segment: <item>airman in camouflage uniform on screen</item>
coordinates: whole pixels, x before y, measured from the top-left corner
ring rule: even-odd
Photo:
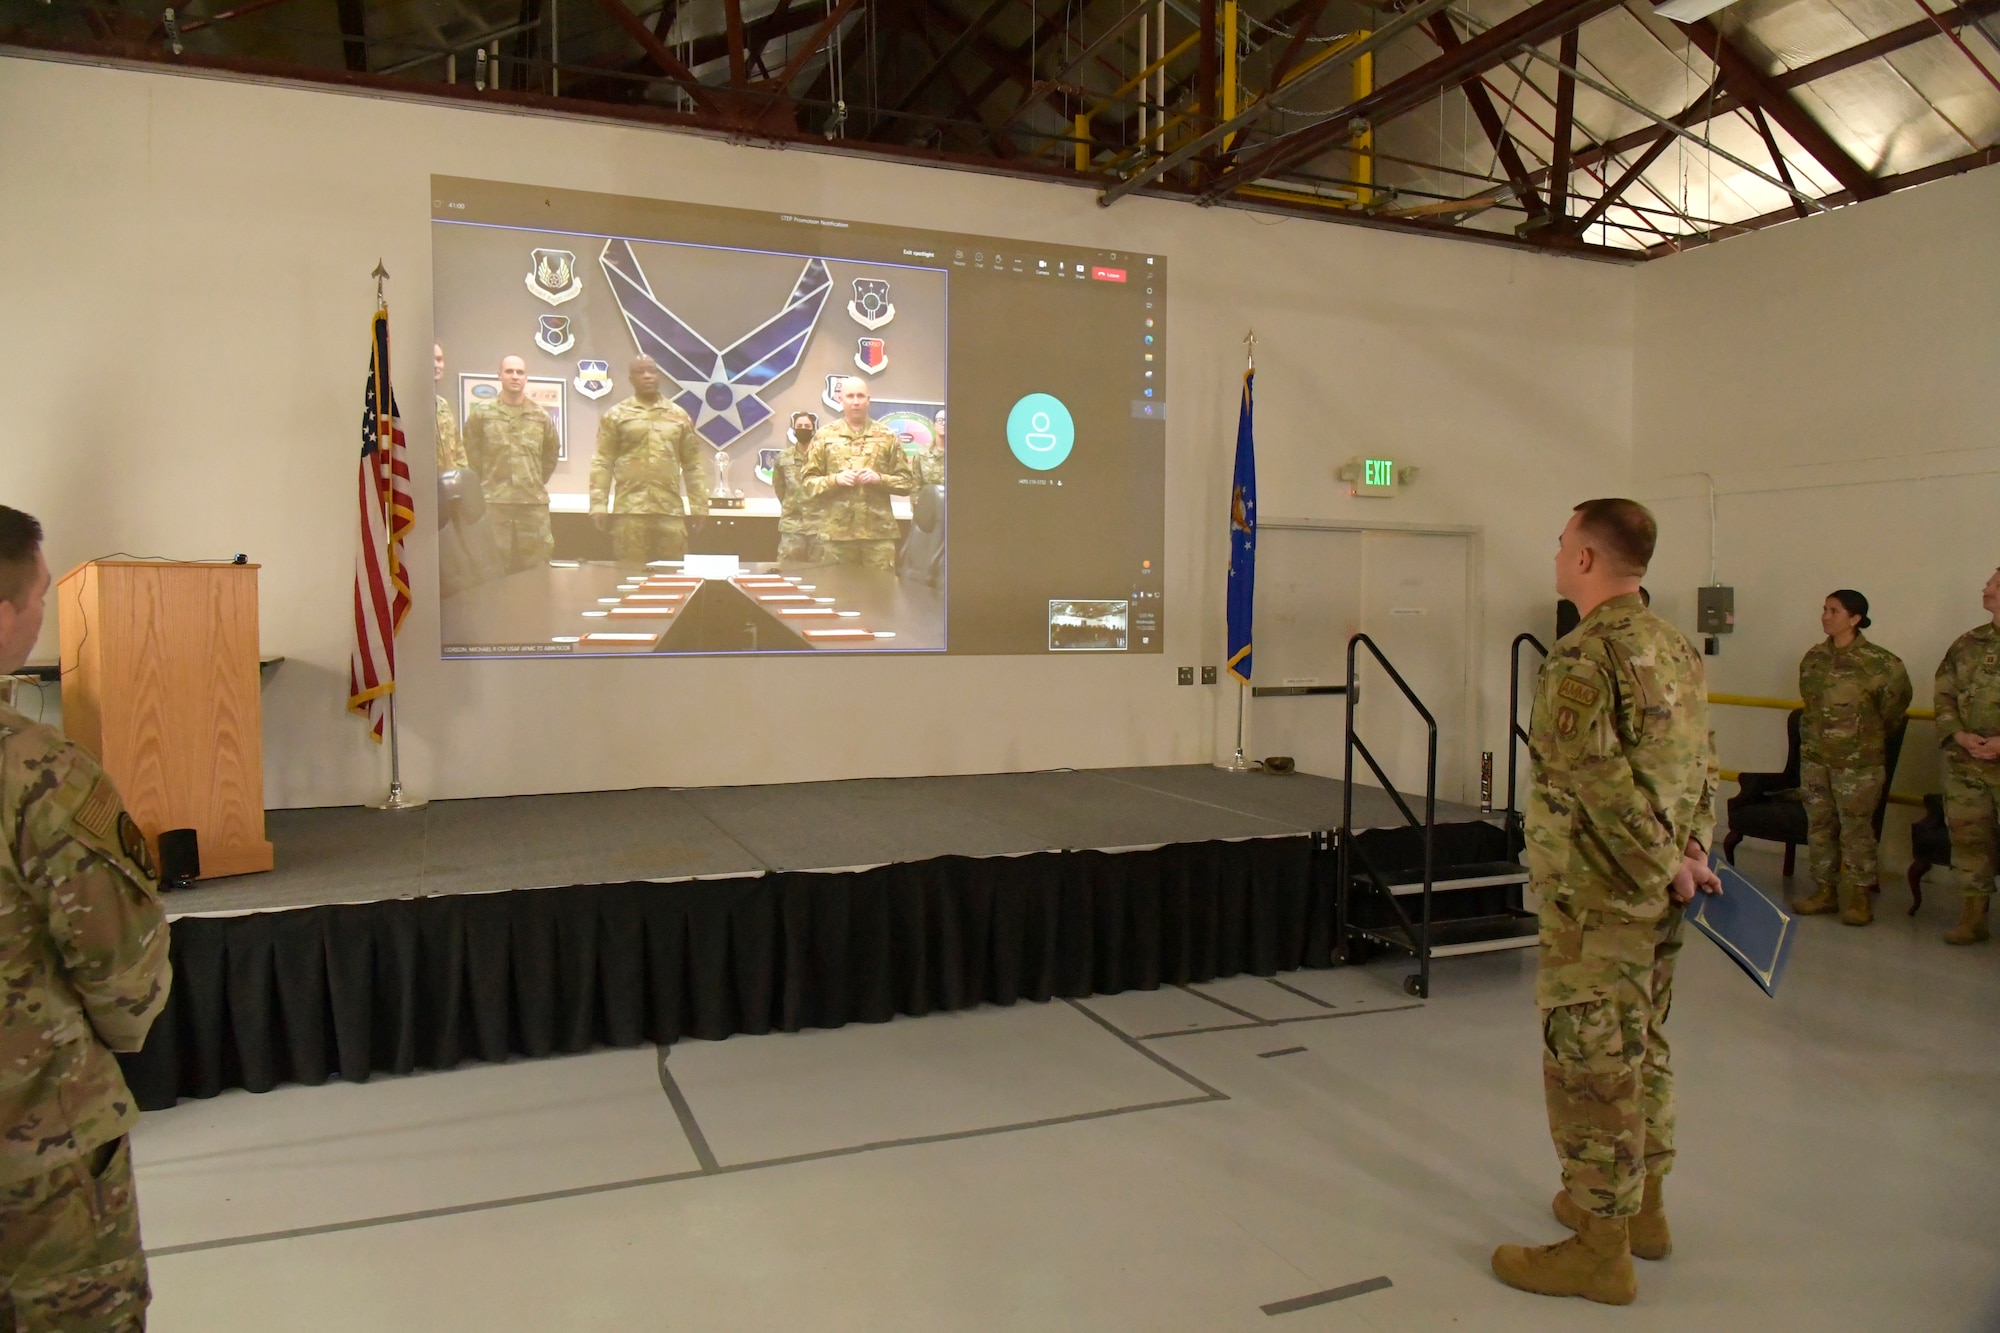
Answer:
[[[866,383],[850,378],[841,383],[842,418],[822,427],[812,442],[802,480],[805,494],[817,504],[817,522],[825,564],[859,564],[868,568],[893,572],[899,529],[891,504],[891,494],[909,494],[917,484],[911,462],[896,434],[867,416],[870,398]]]
[[[1897,656],[1866,639],[1860,631],[1870,624],[1865,597],[1845,588],[1829,595],[1822,608],[1822,626],[1829,637],[1808,651],[1799,668],[1800,692],[1805,705],[1801,721],[1801,783],[1809,825],[1809,853],[1816,893],[1793,906],[1800,916],[1840,912],[1843,923],[1865,927],[1872,921],[1872,895],[1880,862],[1873,818],[1889,778],[1886,767],[1888,741],[1904,727],[1913,692],[1906,670]]]
[[[635,393],[603,414],[590,476],[592,520],[602,529],[609,522],[616,559],[622,564],[643,565],[654,560],[681,560],[687,553],[688,517],[706,514],[709,494],[703,464],[706,450],[687,413],[660,393],[661,373],[653,358],[642,356],[633,361],[629,373]]]
[[[1966,894],[1961,921],[1943,937],[1951,944],[1974,944],[1989,939],[1988,911],[1996,874],[2000,874],[2000,570],[1996,570],[1983,589],[1982,602],[1993,621],[1962,634],[1951,646],[1937,670],[1934,683],[1935,728],[1945,751],[1944,804],[1952,848],[1953,868]]]
[[[436,423],[437,431],[436,448],[437,468],[440,475],[450,470],[466,468],[467,463],[456,416],[451,404],[444,395],[436,395]],[[434,382],[441,383],[444,377],[445,363],[441,345],[434,344]]]
[[[772,469],[772,486],[781,506],[777,560],[780,564],[817,564],[821,562],[820,539],[818,531],[818,503],[809,498],[803,486],[804,471],[815,433],[814,419],[810,413],[799,412],[791,417],[792,436],[781,451]]]
[[[525,363],[519,356],[506,356],[500,363],[501,392],[497,400],[475,405],[464,424],[464,448],[469,464],[480,476],[493,532],[500,548],[505,569],[510,573],[544,565],[554,552],[546,485],[559,460],[559,437],[549,413],[524,395],[527,378]]]
[[[915,456],[914,461],[917,485],[945,485],[945,473],[947,413],[942,409],[935,414],[933,422],[934,438],[931,444]]]
[[[1556,643],[1539,678],[1531,725],[1533,780],[1525,824],[1528,862],[1541,905],[1537,1001],[1543,1015],[1545,1097],[1564,1184],[1553,1205],[1556,1217],[1579,1233],[1570,1241],[1537,1249],[1504,1245],[1492,1257],[1496,1275],[1523,1290],[1623,1304],[1637,1295],[1630,1256],[1661,1258],[1671,1249],[1659,1186],[1674,1160],[1674,1080],[1663,1025],[1671,1005],[1674,964],[1681,946],[1682,904],[1718,883],[1706,863],[1717,769],[1709,730],[1704,665],[1682,635],[1644,606],[1637,585],[1654,548],[1652,515],[1633,501],[1608,500],[1581,505],[1564,533],[1558,557],[1558,592],[1587,610],[1577,628]]]
[[[13,1333],[124,1333],[142,1329],[150,1296],[126,1135],[137,1120],[137,1108],[112,1052],[137,1050],[165,1002],[169,988],[168,935],[148,845],[98,764],[54,730],[0,707],[0,1329]],[[18,669],[37,638],[48,577],[39,549],[40,527],[20,512],[0,507],[0,672]]]

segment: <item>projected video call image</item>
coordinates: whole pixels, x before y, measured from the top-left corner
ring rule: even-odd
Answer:
[[[441,648],[447,658],[716,653],[1162,651],[1165,391],[1164,259],[811,218],[434,177],[433,246]],[[1058,604],[1079,613],[1058,626]]]

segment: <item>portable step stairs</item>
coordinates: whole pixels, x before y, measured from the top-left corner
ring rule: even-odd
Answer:
[[[1434,716],[1367,634],[1356,634],[1348,644],[1343,811],[1336,876],[1336,934],[1347,962],[1359,962],[1383,948],[1407,952],[1417,960],[1418,970],[1404,979],[1405,992],[1427,998],[1433,959],[1528,947],[1537,941],[1535,918],[1522,901],[1529,874],[1518,861],[1519,841],[1514,822],[1503,827],[1482,821],[1438,823],[1436,817],[1437,725]],[[1375,758],[1354,725],[1362,653],[1365,649],[1427,726],[1424,813],[1420,819]],[[1405,819],[1402,827],[1354,831],[1352,799],[1355,754],[1361,757]]]

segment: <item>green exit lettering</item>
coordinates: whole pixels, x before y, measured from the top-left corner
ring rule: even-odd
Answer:
[[[1364,485],[1387,487],[1394,485],[1394,466],[1392,460],[1376,459],[1365,459],[1364,464]]]

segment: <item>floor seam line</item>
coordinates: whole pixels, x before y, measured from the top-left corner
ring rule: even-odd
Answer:
[[[1075,998],[1065,997],[1065,1002],[1133,1049],[1216,1100],[1229,1100],[1228,1095],[1201,1080],[1164,1057],[1141,1044],[1139,1040],[1094,1011]]]
[[[658,1074],[663,1090],[673,1109],[689,1145],[703,1173],[712,1174],[718,1170],[719,1165],[684,1093],[669,1070],[668,1059],[669,1047],[662,1045],[657,1048]]]

